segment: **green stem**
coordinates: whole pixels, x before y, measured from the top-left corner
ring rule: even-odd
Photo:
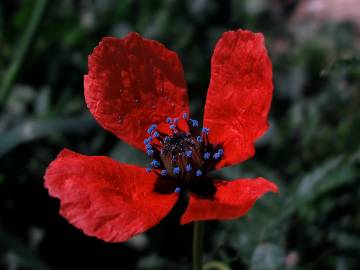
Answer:
[[[203,221],[197,221],[199,222],[194,222],[193,237],[193,270],[202,270],[203,262],[203,247],[204,229],[204,225],[205,225]]]
[[[34,9],[27,27],[22,34],[14,53],[13,59],[9,67],[2,80],[0,88],[0,105],[5,104],[7,98],[10,93],[10,91],[15,80],[25,55],[28,50],[34,35],[39,25],[40,20],[43,15],[47,1],[48,0],[38,0],[35,5]]]

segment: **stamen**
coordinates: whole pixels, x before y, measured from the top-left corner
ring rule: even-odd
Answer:
[[[179,167],[175,167],[173,170],[173,172],[176,176],[177,175],[180,173],[180,168]]]
[[[188,112],[183,112],[179,118],[166,117],[166,121],[171,131],[165,132],[158,130],[155,124],[151,125],[147,131],[150,136],[144,140],[146,154],[151,157],[150,164],[146,170],[148,172],[153,172],[161,177],[165,177],[170,181],[174,181],[175,185],[173,188],[177,187],[175,192],[179,192],[188,185],[191,190],[194,186],[190,183],[193,181],[199,182],[210,170],[214,169],[221,160],[224,153],[221,145],[215,145],[210,142],[208,136],[210,129],[206,127],[199,127],[199,123],[196,119],[191,119]],[[189,127],[188,131],[182,130],[178,125],[184,118]]]
[[[148,144],[146,144],[145,148],[148,150],[152,150],[152,145]]]
[[[209,133],[210,129],[205,127],[202,128],[202,133],[206,134],[207,136]]]
[[[157,160],[153,160],[151,163],[152,166],[156,168],[160,166],[160,164]]]
[[[145,139],[144,138],[144,143],[145,145],[149,144],[152,140],[152,137],[150,137]]]
[[[193,119],[189,119],[190,124],[194,127],[198,127],[198,121]]]
[[[186,172],[188,172],[192,171],[192,167],[191,164],[187,164],[185,168]]]
[[[153,124],[148,128],[147,133],[151,134],[156,128],[158,126],[155,124]]]
[[[221,154],[219,154],[218,152],[214,154],[213,157],[215,160],[219,160],[221,158]]]

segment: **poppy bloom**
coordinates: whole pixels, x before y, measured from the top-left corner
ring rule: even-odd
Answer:
[[[242,162],[255,154],[254,143],[268,128],[267,119],[273,91],[271,63],[266,50],[262,34],[239,30],[224,33],[217,44],[211,62],[211,79],[208,91],[202,129],[197,121],[189,116],[188,98],[183,70],[178,56],[158,42],[142,38],[138,33],[131,33],[123,39],[105,37],[89,56],[88,73],[84,78],[85,98],[89,110],[100,125],[124,141],[146,153],[151,159],[149,167],[144,168],[119,162],[103,156],[86,156],[64,149],[49,166],[45,175],[45,185],[50,195],[60,199],[60,214],[87,235],[94,236],[109,242],[123,242],[157,224],[167,215],[178,199],[180,192],[188,192],[189,202],[180,222],[184,224],[194,221],[215,219],[224,220],[237,218],[244,215],[263,194],[270,191],[277,192],[277,186],[264,178],[240,179],[229,181],[209,177],[208,172]]]

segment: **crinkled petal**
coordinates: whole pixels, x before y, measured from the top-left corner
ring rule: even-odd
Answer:
[[[225,154],[222,160],[216,167],[219,168],[241,162],[253,156],[255,152],[254,147],[254,142],[258,138],[267,130],[268,126],[267,118],[271,102],[273,89],[272,76],[272,66],[265,47],[263,34],[257,33],[253,33],[249,31],[240,30],[236,31],[225,32],[217,43],[211,62],[211,79],[207,95],[204,117],[204,125],[210,129],[209,137],[211,142],[223,144]]]
[[[72,224],[83,231],[87,235],[96,237],[109,242],[121,242],[126,241],[135,235],[143,232],[159,223],[162,218],[167,215],[177,200],[178,196],[175,192],[164,196],[153,191],[157,176],[152,173],[146,173],[145,169],[132,165],[124,164],[102,156],[86,156],[64,149],[49,166],[45,175],[45,186],[48,190],[50,195],[60,199],[60,214]]]
[[[194,221],[218,219],[216,220],[225,220],[238,218],[246,214],[252,207],[256,201],[258,199],[267,192],[278,192],[277,186],[273,183],[263,178],[258,178],[254,179],[239,179],[231,181],[215,180],[216,192],[214,199],[202,199],[193,194],[190,194],[189,204],[185,212],[181,218],[181,224],[185,224]]]
[[[126,142],[144,151],[143,141],[149,135],[146,131],[151,124],[164,122],[167,117],[176,117],[184,112],[188,112],[188,98],[182,65],[176,53],[167,49],[161,44],[155,41],[142,38],[138,33],[130,33],[127,37],[120,39],[112,37],[105,37],[89,56],[88,73],[84,79],[85,97],[87,105],[94,117],[101,126]]]

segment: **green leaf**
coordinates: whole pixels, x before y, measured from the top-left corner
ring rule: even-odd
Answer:
[[[119,161],[126,163],[132,164],[136,164],[143,167],[147,164],[149,163],[149,159],[146,158],[146,155],[134,147],[122,142],[118,142],[112,149],[109,154],[110,157]]]
[[[269,243],[261,243],[255,250],[252,256],[251,261],[250,270],[283,270],[284,268],[284,263],[285,257],[284,250],[280,247],[276,245]]]
[[[28,120],[19,125],[10,131],[4,132],[0,135],[0,157],[2,156],[20,144],[22,144],[34,140],[45,137],[51,134],[60,133],[66,133],[83,132],[91,127],[95,126],[95,122],[90,115],[87,113],[76,117],[68,118],[62,117],[44,120]]]
[[[354,169],[351,163],[346,159],[340,156],[340,157],[333,158],[327,161],[307,174],[301,179],[297,192],[296,196],[298,201],[302,201],[303,203],[346,183],[353,180],[355,175]]]
[[[41,88],[40,92],[37,96],[35,100],[34,108],[37,116],[42,116],[46,115],[49,110],[50,106],[50,91],[49,87],[45,86],[46,87]]]
[[[360,75],[360,58],[356,57],[349,57],[345,58],[342,58],[338,59],[333,62],[328,66],[322,70],[321,75],[323,76],[327,76],[331,75],[340,71],[346,71],[344,72]]]
[[[222,262],[218,261],[211,261],[206,263],[205,263],[203,267],[203,270],[231,270],[229,266],[228,266]]]
[[[0,247],[4,247],[17,255],[20,262],[22,266],[26,266],[26,269],[41,270],[50,270],[51,268],[46,264],[41,259],[36,253],[36,252],[31,249],[24,243],[9,231],[5,231],[1,226],[0,228]]]

